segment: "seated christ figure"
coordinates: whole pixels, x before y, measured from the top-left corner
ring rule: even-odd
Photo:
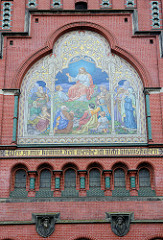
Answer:
[[[80,67],[78,75],[75,78],[70,76],[68,72],[66,75],[68,76],[68,81],[71,82],[76,82],[76,84],[75,84],[69,88],[68,93],[69,101],[79,100],[80,101],[85,101],[90,100],[92,95],[94,92],[94,86],[92,78],[90,74],[86,71],[84,67]]]

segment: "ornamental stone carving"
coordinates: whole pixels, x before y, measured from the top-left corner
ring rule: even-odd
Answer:
[[[132,215],[132,213],[106,213],[107,216],[111,223],[111,228],[112,230],[116,235],[121,237],[126,235],[129,232],[131,219]]]
[[[48,215],[40,214],[33,214],[34,220],[36,224],[36,230],[39,235],[45,238],[49,236],[54,232],[55,228],[55,224],[59,218],[60,213],[57,213],[53,214],[46,214]]]

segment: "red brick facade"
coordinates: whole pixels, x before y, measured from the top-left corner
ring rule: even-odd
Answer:
[[[61,213],[56,223],[54,232],[46,238],[57,240],[92,240],[121,239],[121,236],[117,236],[111,229],[111,219],[107,217],[106,213],[116,213],[122,215],[126,213],[132,213],[129,231],[122,239],[132,239],[145,240],[163,239],[163,127],[163,36],[162,27],[163,9],[161,0],[156,1],[159,7],[159,27],[152,27],[152,1],[140,0],[127,1],[105,0],[83,0],[87,5],[87,10],[75,10],[75,0],[61,0],[61,5],[56,7],[51,4],[56,1],[48,0],[24,1],[12,0],[0,1],[0,34],[0,57],[0,172],[0,240],[15,239],[26,240],[43,238],[36,231],[36,223],[32,214],[38,214],[47,215],[51,213]],[[86,31],[88,30],[97,33],[105,38],[110,46],[112,55],[117,55],[130,64],[138,74],[143,84],[144,92],[144,102],[147,94],[150,100],[145,103],[147,138],[146,143],[135,144],[127,143],[79,144],[75,145],[71,144],[50,144],[24,145],[18,144],[19,102],[17,107],[15,97],[19,94],[23,80],[29,69],[42,58],[53,53],[53,47],[57,40],[65,34],[74,31]],[[45,168],[51,174],[50,187],[51,197],[40,197],[36,195],[40,188],[41,174]],[[70,168],[76,175],[75,186],[78,196],[64,196],[66,173]],[[89,196],[91,169],[97,169],[99,173],[102,195]],[[26,175],[25,197],[12,195],[16,187],[16,172],[21,169]],[[123,170],[125,182],[125,190],[128,195],[116,193],[116,172],[119,169]],[[141,192],[141,169],[146,169],[149,174],[149,192]],[[4,3],[10,3],[11,22],[8,28],[3,27]],[[29,8],[29,2],[36,2],[35,8]],[[81,186],[81,178],[85,179],[84,187]],[[32,187],[31,179],[35,179],[34,187]],[[127,2],[134,2],[133,6],[127,5]],[[134,177],[135,187],[130,181]],[[87,153],[80,153],[83,149]],[[106,2],[110,5],[101,5]],[[148,106],[151,111],[148,115]],[[58,178],[61,182],[57,185]],[[105,182],[109,179],[109,185]]]

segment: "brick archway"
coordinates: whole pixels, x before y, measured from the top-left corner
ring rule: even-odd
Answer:
[[[133,66],[140,76],[143,82],[144,86],[148,87],[148,83],[150,82],[150,76],[146,69],[144,68],[143,64],[138,61],[135,56],[131,55],[130,53],[123,49],[118,46],[118,43],[116,37],[109,31],[99,25],[89,22],[75,22],[66,25],[58,29],[54,32],[48,36],[47,40],[43,48],[40,49],[33,54],[24,61],[18,69],[16,74],[14,77],[12,84],[12,88],[20,88],[23,78],[32,65],[40,59],[49,54],[52,53],[53,46],[54,44],[57,40],[59,38],[64,34],[68,32],[81,29],[82,30],[88,30],[96,32],[101,35],[108,41],[111,48],[112,55],[113,54],[115,54],[121,57],[131,64]]]

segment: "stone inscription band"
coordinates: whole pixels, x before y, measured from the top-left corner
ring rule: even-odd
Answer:
[[[144,148],[135,148],[129,149],[125,148],[117,149],[119,148],[115,149],[70,149],[52,149],[28,150],[1,150],[0,153],[0,157],[49,157],[56,157],[83,156],[83,157],[87,156],[102,156],[106,157],[113,156],[160,156],[163,154],[163,149],[161,148],[152,148],[148,149]]]

